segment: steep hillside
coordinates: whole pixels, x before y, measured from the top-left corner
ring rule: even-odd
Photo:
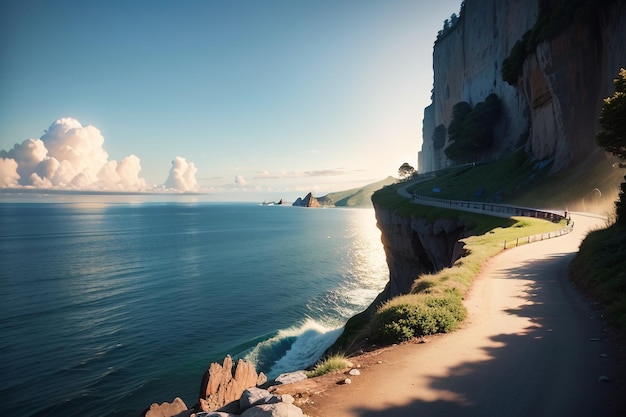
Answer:
[[[306,197],[297,199],[292,206],[309,207],[340,207],[363,208],[373,208],[371,199],[372,195],[378,190],[397,181],[394,177],[390,176],[382,180],[362,187],[332,193],[316,198],[310,192]]]
[[[394,177],[390,176],[382,180],[362,187],[340,192],[330,193],[323,197],[324,200],[329,201],[335,206],[340,207],[372,207],[371,197],[374,192],[385,186],[393,183],[397,181]]]

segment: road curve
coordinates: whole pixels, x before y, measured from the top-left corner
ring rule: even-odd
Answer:
[[[623,415],[624,409],[616,412],[621,395],[614,377],[614,358],[607,340],[604,324],[592,306],[570,284],[567,268],[588,230],[603,227],[604,220],[574,213],[575,229],[571,234],[505,251],[488,262],[474,282],[466,300],[469,316],[463,328],[451,334],[433,337],[428,343],[401,345],[380,354],[382,364],[363,369],[361,375],[352,378],[352,384],[340,386],[318,399],[313,416],[356,417],[457,416],[550,416],[606,416]]]

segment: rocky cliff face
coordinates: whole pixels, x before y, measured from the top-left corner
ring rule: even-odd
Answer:
[[[304,207],[322,207],[322,205],[318,199],[314,197],[313,197],[312,193],[308,193],[305,197],[304,199],[299,198],[292,204],[293,206]]]
[[[436,272],[452,265],[463,253],[463,244],[459,241],[465,234],[465,225],[456,219],[442,219],[431,223],[423,219],[412,219],[400,216],[396,211],[375,206],[377,224],[382,233],[382,240],[390,273],[388,283],[383,291],[373,303],[371,307],[377,307],[383,302],[398,295],[409,293],[414,280],[421,274]]]
[[[554,160],[553,170],[557,171],[600,149],[595,144],[595,136],[602,99],[613,92],[613,81],[620,67],[626,66],[626,2],[616,1],[595,18],[573,24],[551,41],[541,43],[525,61],[523,73],[516,86],[508,85],[501,77],[501,66],[513,46],[536,23],[538,12],[538,0],[466,0],[463,15],[449,32],[436,42],[433,53],[434,84],[433,102],[424,113],[422,150],[419,154],[418,169],[421,174],[446,167],[449,163],[442,149],[435,151],[431,138],[436,126],[443,125],[447,128],[451,120],[452,107],[462,100],[474,105],[484,100],[491,92],[497,94],[503,104],[503,116],[495,130],[496,141],[491,150],[481,156],[484,161],[493,160],[512,151],[527,137],[526,150],[531,157],[537,160]]]

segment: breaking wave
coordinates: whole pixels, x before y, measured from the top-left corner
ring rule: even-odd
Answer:
[[[301,324],[280,330],[275,334],[260,342],[250,350],[244,353],[244,358],[256,364],[257,369],[261,370],[267,374],[268,378],[272,379],[283,373],[307,368],[314,364],[342,333],[344,327],[328,327],[311,318],[306,318]]]

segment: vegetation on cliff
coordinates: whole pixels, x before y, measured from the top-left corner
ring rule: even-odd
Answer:
[[[444,151],[448,159],[457,162],[469,162],[477,160],[481,153],[492,146],[494,139],[493,128],[498,122],[502,113],[502,109],[500,100],[496,94],[492,93],[484,101],[479,103],[473,108],[466,102],[461,102],[454,105],[452,109],[452,119],[448,127],[448,136],[451,143]]]
[[[515,86],[523,71],[523,65],[526,58],[532,53],[541,42],[548,41],[554,38],[575,22],[590,21],[597,18],[599,11],[617,0],[540,0],[538,17],[535,25],[524,34],[512,47],[508,57],[503,61],[501,69],[502,79],[509,84]]]

